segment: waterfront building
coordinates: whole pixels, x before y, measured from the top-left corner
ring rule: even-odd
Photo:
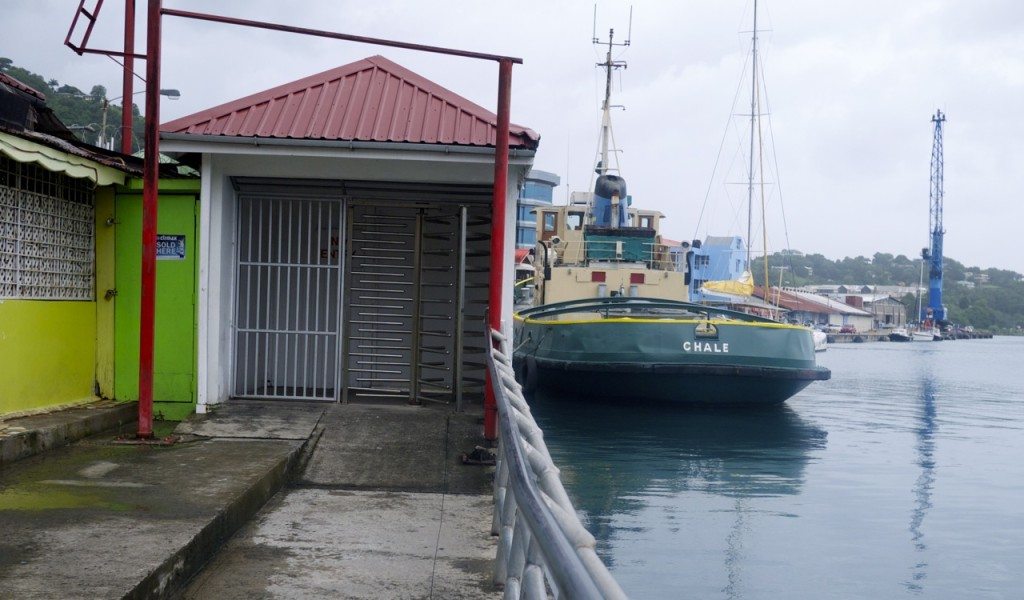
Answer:
[[[691,301],[696,302],[715,301],[714,295],[700,288],[706,281],[738,280],[746,269],[746,250],[741,236],[708,236],[702,244],[695,243],[692,249],[690,292]]]
[[[459,411],[463,401],[476,404],[483,394],[485,344],[482,337],[489,292],[496,124],[496,114],[382,56],[373,56],[161,124],[162,149],[200,167],[203,181],[195,225],[200,233],[197,332],[196,410],[201,413],[231,398],[357,402],[443,403]],[[508,180],[504,194],[503,290],[512,298],[516,206],[540,138],[531,129],[511,124]],[[511,323],[512,301],[502,302],[502,319]]]
[[[874,327],[873,314],[867,310],[827,297],[793,288],[783,288],[771,287],[766,297],[763,287],[758,286],[755,290],[755,295],[763,299],[768,303],[789,311],[786,318],[799,323],[814,326],[823,326],[850,327],[859,332],[869,331]]]
[[[532,168],[527,174],[521,188],[517,203],[516,238],[516,248],[533,250],[536,245],[537,208],[552,205],[554,189],[560,184],[560,177],[556,174]]]
[[[47,106],[44,94],[0,72],[0,383],[0,419],[80,404],[111,393],[113,369],[113,313],[107,290],[115,289],[113,278],[113,228],[107,222],[113,211],[117,187],[128,179],[130,170],[138,171],[142,162],[80,142]]]

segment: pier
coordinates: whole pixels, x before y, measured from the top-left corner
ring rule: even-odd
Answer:
[[[885,330],[871,330],[873,331],[849,333],[831,333],[827,334],[827,343],[832,344],[878,342],[886,342],[890,341],[888,337],[890,332]],[[957,330],[941,334],[944,341],[980,339],[991,339],[994,334],[987,332]]]
[[[515,379],[502,335],[493,334],[498,347],[488,359],[499,410],[500,446],[489,453],[483,434],[481,407],[454,412],[447,407],[234,400],[212,412],[160,430],[155,444],[123,443],[133,427],[134,404],[103,402],[81,408],[5,421],[0,432],[0,528],[0,597],[184,598],[225,600],[258,596],[371,598],[388,597],[493,598],[518,597],[626,598],[595,552],[595,540],[580,523]],[[490,453],[497,454],[497,466],[487,465]]]

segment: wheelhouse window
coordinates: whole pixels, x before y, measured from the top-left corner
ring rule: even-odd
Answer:
[[[566,219],[566,225],[568,230],[582,230],[583,225],[584,213],[580,212],[569,212]]]
[[[558,227],[558,213],[556,212],[546,211],[542,213],[542,239],[547,240],[555,236],[556,236]]]

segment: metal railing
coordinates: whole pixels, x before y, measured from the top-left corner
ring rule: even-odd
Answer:
[[[488,354],[488,367],[498,410],[499,441],[494,488],[494,513],[492,523],[492,535],[500,535],[494,574],[495,583],[504,586],[504,599],[588,598],[628,598],[596,553],[594,537],[582,525],[559,477],[559,471],[553,462],[543,440],[543,432],[533,418],[520,386],[515,380],[507,336],[490,329],[491,350]]]
[[[582,263],[587,257],[592,255],[595,251],[608,256],[607,262],[615,262],[614,255],[616,242],[609,240],[589,240],[585,241],[569,240],[563,240],[558,251],[562,260],[574,263],[578,262]],[[676,271],[682,268],[682,264],[677,264],[672,255],[670,247],[661,243],[645,242],[641,244],[643,248],[641,255],[634,260],[626,262],[640,262],[645,264],[647,268],[657,270]]]

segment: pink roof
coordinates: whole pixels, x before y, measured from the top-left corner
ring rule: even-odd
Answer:
[[[397,142],[483,146],[495,146],[497,115],[429,80],[381,56],[373,56],[165,123],[160,128],[162,132],[203,135],[348,141]],[[512,124],[510,130],[510,147],[536,149],[540,137],[533,130]]]

